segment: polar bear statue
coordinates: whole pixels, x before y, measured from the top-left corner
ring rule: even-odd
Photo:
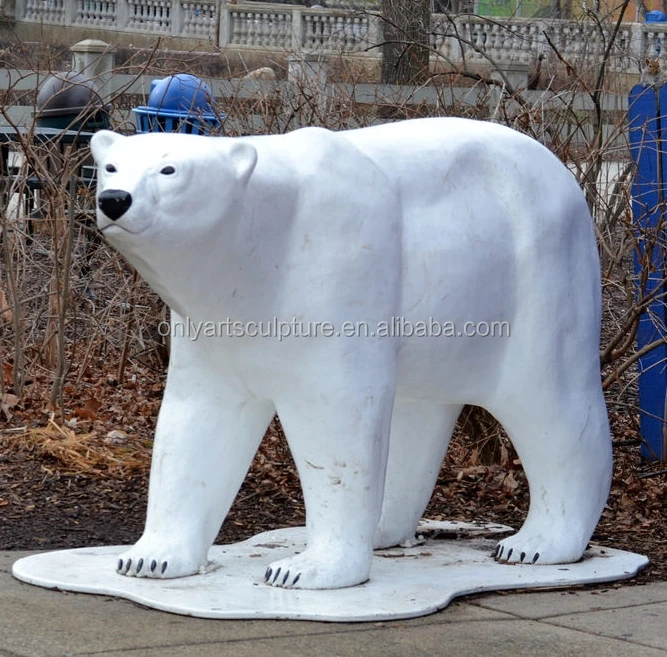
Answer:
[[[116,563],[119,574],[166,579],[199,572],[274,413],[279,413],[300,476],[306,507],[307,549],[270,565],[263,578],[272,586],[320,589],[354,586],[368,579],[373,549],[410,542],[431,494],[459,413],[465,403],[485,407],[504,425],[520,457],[529,482],[531,498],[528,516],[519,533],[500,541],[493,556],[499,562],[541,565],[580,560],[608,496],[612,467],[611,445],[598,359],[601,301],[599,262],[590,213],[574,178],[557,158],[539,143],[504,126],[455,118],[420,119],[343,132],[307,127],[285,135],[235,138],[148,133],[130,137],[99,131],[91,141],[98,172],[98,227],[172,309],[172,347],[167,382],[156,431],[145,533]]]

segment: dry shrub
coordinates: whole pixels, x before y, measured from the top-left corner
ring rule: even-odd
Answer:
[[[20,432],[12,432],[12,443],[16,448],[27,451],[39,458],[48,470],[48,462],[53,462],[53,469],[65,474],[84,474],[102,476],[129,476],[136,472],[146,472],[150,462],[150,451],[145,441],[126,441],[118,442],[112,438],[103,439],[96,431],[78,433],[73,429],[57,423],[52,413],[44,427],[26,428]]]
[[[502,75],[502,63],[487,62],[486,70],[440,62],[435,76],[421,87],[393,89],[378,87],[374,95],[357,96],[358,87],[369,71],[366,60],[340,57],[331,61],[331,83],[324,88],[307,81],[289,85],[283,82],[250,85],[234,80],[231,95],[218,101],[229,117],[225,127],[228,135],[282,133],[307,124],[337,129],[364,126],[388,119],[449,115],[494,120],[516,128],[547,144],[573,171],[585,191],[595,220],[603,262],[605,306],[603,364],[610,407],[636,410],[636,371],[633,316],[638,308],[631,258],[640,240],[633,230],[629,201],[632,170],[621,166],[621,173],[605,176],[605,162],[627,160],[624,116],[604,106],[605,94],[625,94],[626,79],[607,69],[610,61],[595,59],[571,64],[554,49],[536,91],[511,86]],[[45,388],[30,383],[50,379],[49,397],[61,428],[73,405],[72,395],[64,391],[67,383],[79,389],[95,371],[123,383],[129,365],[159,385],[163,380],[169,347],[156,328],[166,317],[165,305],[100,238],[94,227],[94,205],[91,190],[78,189],[72,198],[63,172],[77,167],[80,154],[70,153],[58,170],[44,168],[44,153],[25,141],[24,179],[39,177],[44,191],[40,219],[31,219],[3,207],[0,258],[0,354],[4,375],[0,379],[0,393],[9,392],[27,402],[35,395],[43,397]],[[137,52],[125,51],[117,73],[149,74],[156,77],[184,70],[196,73],[216,70],[212,56],[192,53],[187,58],[156,49]],[[460,431],[474,446],[466,456],[483,464],[501,459],[507,442],[496,422],[482,411],[469,409],[463,414]],[[110,101],[118,109],[136,105],[138,99],[121,89]],[[12,50],[15,66],[28,69],[31,63],[28,50]],[[21,97],[34,99],[34,95],[17,88],[4,92],[5,106]],[[260,62],[284,71],[287,52]],[[40,69],[57,66],[40,50]],[[17,182],[14,191],[23,198],[30,194],[28,188]],[[225,70],[230,75],[246,69],[228,66]],[[661,244],[658,234],[640,237]],[[126,116],[116,113],[119,127]]]

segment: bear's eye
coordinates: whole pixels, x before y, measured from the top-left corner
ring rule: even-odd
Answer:
[[[161,170],[161,174],[168,175],[170,175],[175,173],[175,169],[173,166],[169,165],[164,167]]]
[[[110,173],[113,173],[117,171],[116,167],[112,164],[107,164],[105,168],[106,171]]]

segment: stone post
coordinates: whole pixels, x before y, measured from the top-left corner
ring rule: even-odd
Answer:
[[[129,8],[127,0],[118,0],[116,4],[116,23],[117,29],[122,29],[128,26],[129,20]]]
[[[87,39],[73,45],[70,49],[72,53],[72,70],[85,75],[94,81],[104,101],[107,102],[111,92],[111,75],[114,63],[113,51],[115,47],[101,40]]]
[[[181,0],[172,0],[171,17],[171,32],[172,36],[180,36],[183,30],[184,22],[184,14],[181,2]]]
[[[76,17],[78,8],[78,2],[75,0],[65,0],[64,4],[65,16],[65,25],[69,27],[74,25],[76,21]]]
[[[632,61],[638,61],[640,69],[646,53],[644,31],[644,23],[633,23],[631,29],[631,40],[629,46],[629,53]]]
[[[303,26],[302,11],[300,7],[296,7],[292,9],[291,19],[292,35],[292,51],[295,53],[299,52],[303,44]]]
[[[288,57],[288,81],[304,86],[322,88],[326,85],[327,77],[328,62],[326,57],[320,54],[312,53],[296,53]]]
[[[228,4],[225,2],[221,2],[218,6],[220,13],[218,44],[221,47],[226,47],[232,42],[232,32],[231,13]]]
[[[376,47],[380,45],[383,40],[381,18],[379,14],[373,13],[368,13],[368,33],[366,37],[367,43],[367,47]]]
[[[327,78],[328,60],[323,54],[297,52],[288,57],[288,81],[292,83],[292,91],[299,97],[304,95],[315,102],[318,112],[322,114],[326,114],[327,96]]]

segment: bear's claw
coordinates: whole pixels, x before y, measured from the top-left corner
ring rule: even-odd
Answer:
[[[330,552],[323,552],[308,549],[303,552],[292,557],[272,563],[265,571],[264,580],[267,585],[275,587],[310,589],[322,589],[341,588],[358,584],[367,580],[372,556],[371,550],[361,556],[345,554],[335,555]]]
[[[533,531],[529,528],[524,527],[519,533],[501,540],[491,555],[496,561],[501,563],[531,565],[537,564],[546,565],[574,563],[580,560],[586,548],[586,542],[578,538],[565,528],[547,532],[543,527],[538,527],[539,531]]]
[[[504,546],[498,545],[491,555],[497,562],[510,564],[515,563],[519,563],[523,564],[527,563],[532,564],[536,564],[540,557],[540,553],[536,551],[529,561],[526,560],[526,552],[522,550],[519,554],[519,559],[512,559],[512,555],[515,553],[514,548],[509,549],[503,559],[504,550]]]
[[[117,565],[117,572],[122,575],[135,576],[141,576],[140,574],[143,568],[145,562],[145,558],[139,558],[136,565],[136,567],[132,572],[132,558],[128,558],[126,561],[120,558]],[[157,569],[158,563],[156,560],[152,560],[150,564],[150,573],[154,576],[164,576],[168,568],[168,561],[166,560],[162,562],[159,575],[154,575]],[[149,576],[146,569],[144,576]]]
[[[301,576],[300,572],[294,577],[292,582],[288,583],[291,572],[288,568],[284,573],[279,583],[278,579],[283,569],[279,567],[274,571],[270,566],[265,573],[264,580],[268,585],[275,585],[283,587],[290,587],[296,585]]]
[[[120,575],[129,577],[152,578],[173,578],[189,576],[197,573],[206,565],[207,561],[205,557],[201,557],[188,546],[178,545],[167,545],[165,540],[152,539],[148,541],[141,541],[124,553],[119,555],[115,571]]]

